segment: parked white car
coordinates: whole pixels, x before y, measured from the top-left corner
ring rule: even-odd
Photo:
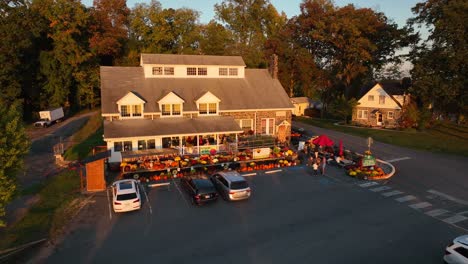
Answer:
[[[112,184],[113,206],[114,212],[126,212],[135,210],[139,210],[141,207],[141,201],[140,186],[137,180],[130,179],[122,180],[117,181]]]
[[[445,251],[444,260],[445,263],[454,264],[468,264],[468,235],[464,235],[456,238],[447,246]]]

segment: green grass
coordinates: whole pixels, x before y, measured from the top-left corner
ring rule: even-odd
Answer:
[[[76,198],[80,197],[80,177],[76,171],[65,171],[48,180],[38,194],[40,201],[31,207],[27,214],[19,221],[11,226],[7,227],[5,231],[4,236],[0,241],[0,248],[3,249],[9,248],[47,237],[52,232],[50,227],[54,227],[55,230],[60,228],[66,222],[62,219],[68,219],[69,210],[64,210],[70,207],[70,203]]]
[[[341,126],[333,125],[336,121],[316,119],[314,118],[303,118],[299,117],[294,120],[315,126],[351,134],[365,138],[370,137],[378,141],[395,145],[433,152],[468,156],[468,128],[463,126],[459,126],[447,123],[442,123],[436,124],[433,128],[422,131],[413,130],[403,131],[382,130],[376,129]]]
[[[79,160],[84,158],[88,156],[91,152],[93,147],[96,146],[105,144],[102,137],[103,133],[102,120],[100,113],[96,113],[95,115],[91,116],[87,123],[73,136],[72,141],[79,142],[70,148],[66,150],[64,154],[64,158],[68,160]]]

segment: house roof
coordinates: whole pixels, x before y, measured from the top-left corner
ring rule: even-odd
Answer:
[[[134,92],[147,102],[144,106],[144,112],[160,112],[157,102],[172,91],[184,100],[183,111],[198,111],[195,100],[209,91],[215,96],[221,100],[219,107],[220,111],[226,110],[237,111],[252,109],[291,109],[293,106],[279,81],[272,78],[266,69],[246,69],[244,78],[144,78],[143,67],[101,67],[101,106],[103,114],[107,114],[118,113],[118,108],[116,102],[129,92]]]
[[[186,55],[164,54],[144,54],[144,52],[141,56],[141,64],[150,64],[183,65],[215,65],[238,66],[246,66],[241,56],[223,56],[201,55]]]
[[[310,101],[308,97],[291,97],[290,99],[293,104],[306,103],[310,103]]]
[[[135,119],[108,121],[104,121],[104,138],[139,137],[169,135],[190,135],[208,133],[239,133],[243,131],[235,121],[233,117],[227,116],[214,116],[212,117],[205,117],[191,118],[181,117],[149,119]]]
[[[363,86],[360,90],[359,94],[359,98],[361,98],[376,85],[379,84],[390,96],[397,95],[402,95],[406,92],[403,86],[400,81],[382,81],[380,82],[374,82]]]

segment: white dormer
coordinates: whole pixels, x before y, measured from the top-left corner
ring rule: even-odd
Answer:
[[[143,114],[144,104],[147,102],[144,100],[134,92],[128,92],[127,94],[116,102],[118,106],[118,110],[121,118],[143,118]]]
[[[195,101],[198,109],[199,111],[199,115],[218,115],[219,111],[219,103],[221,100],[210,92],[207,92],[197,100]]]
[[[185,102],[183,99],[173,92],[168,93],[168,94],[158,101],[160,112],[161,110],[161,117],[180,116],[184,115],[183,114],[183,105]]]

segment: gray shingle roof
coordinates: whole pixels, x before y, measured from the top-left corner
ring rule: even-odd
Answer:
[[[141,63],[146,64],[153,64],[186,65],[215,65],[238,66],[246,66],[241,56],[222,56],[200,55],[186,55],[164,54],[141,54]]]
[[[293,97],[289,99],[292,101],[290,102],[295,103],[310,103],[310,101],[308,97]]]
[[[156,136],[167,135],[190,135],[206,133],[239,133],[243,131],[235,121],[233,117],[227,116],[217,116],[213,117],[208,117],[188,118],[182,117],[150,119],[132,119],[126,120],[104,121],[104,138],[135,137]]]
[[[279,81],[272,78],[266,69],[245,69],[245,78],[150,78],[144,79],[143,67],[101,67],[101,106],[103,114],[118,113],[116,102],[128,93],[132,91],[136,93],[147,102],[144,106],[144,112],[160,112],[157,102],[171,91],[175,93],[184,100],[183,111],[198,111],[195,100],[204,94],[209,91],[221,100],[219,107],[220,110],[225,110],[240,111],[250,109],[291,109],[293,106]]]

